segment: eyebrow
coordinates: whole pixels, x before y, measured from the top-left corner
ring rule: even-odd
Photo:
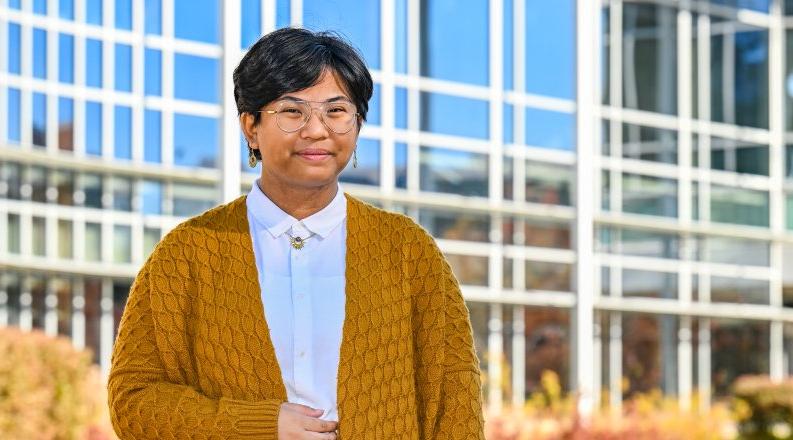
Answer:
[[[349,98],[343,95],[339,95],[319,102],[327,102],[327,103],[331,102],[344,101],[351,102],[353,101]],[[305,100],[293,96],[287,95],[280,98],[280,99],[298,102],[309,102]]]

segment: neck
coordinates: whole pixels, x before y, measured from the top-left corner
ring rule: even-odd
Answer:
[[[296,219],[301,220],[312,215],[327,206],[332,201],[336,194],[338,189],[338,183],[335,181],[330,184],[318,187],[304,188],[275,183],[266,179],[263,177],[255,182],[260,189],[275,205],[288,214]]]

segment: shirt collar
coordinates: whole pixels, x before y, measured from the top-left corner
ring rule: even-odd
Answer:
[[[301,223],[310,231],[324,239],[346,218],[347,210],[346,202],[341,184],[337,184],[337,191],[330,203],[319,211],[300,221],[285,212],[267,197],[260,189],[257,179],[253,184],[246,201],[247,208],[256,222],[266,228],[271,235],[276,238],[288,231],[293,225]]]

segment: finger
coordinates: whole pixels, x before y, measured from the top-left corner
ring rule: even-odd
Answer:
[[[302,414],[312,417],[317,417],[321,416],[324,411],[320,409],[315,409],[305,405],[292,403],[286,403],[285,405],[289,408]]]
[[[336,440],[337,436],[335,432],[329,433],[306,432],[306,438],[313,440]]]
[[[304,425],[303,425],[306,430],[321,433],[333,432],[337,429],[338,423],[334,421],[330,421],[319,419],[311,418],[307,418]]]

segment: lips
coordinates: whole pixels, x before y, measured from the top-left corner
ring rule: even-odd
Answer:
[[[332,155],[329,151],[321,149],[306,149],[296,153],[303,158],[309,160],[316,161],[325,159],[332,156]]]

